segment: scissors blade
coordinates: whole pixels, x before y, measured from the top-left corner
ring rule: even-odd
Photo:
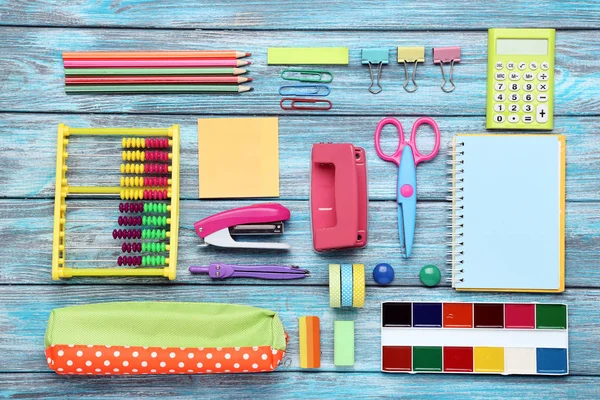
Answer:
[[[414,235],[416,223],[416,195],[412,195],[412,199],[407,199],[399,206],[403,210],[402,214],[403,216],[402,227],[404,239],[404,250],[403,254],[404,258],[409,258],[411,254],[412,247],[414,240]]]
[[[398,230],[400,245],[401,252],[403,257],[407,259],[406,251],[406,247],[404,231],[404,220],[402,204],[398,202]]]
[[[398,226],[399,232],[402,231],[401,240],[404,249],[403,254],[404,258],[410,257],[412,247],[414,239],[414,235],[416,222],[416,167],[414,163],[414,155],[410,146],[405,146],[403,151],[399,168],[397,201],[399,206],[399,224]]]

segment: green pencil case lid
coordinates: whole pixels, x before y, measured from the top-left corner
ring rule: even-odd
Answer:
[[[49,367],[60,374],[172,374],[266,372],[274,370],[281,361],[286,351],[287,337],[282,324],[276,313],[269,310],[240,305],[215,303],[149,302],[118,302],[84,305],[55,309],[51,313],[45,337],[46,356]]]

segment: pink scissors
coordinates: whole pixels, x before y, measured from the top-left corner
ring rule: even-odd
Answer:
[[[414,122],[409,141],[405,141],[403,128],[400,122],[394,118],[385,118],[380,121],[376,129],[374,139],[375,149],[379,157],[386,161],[395,163],[399,167],[398,176],[397,192],[398,214],[398,230],[404,258],[408,258],[411,252],[416,224],[416,167],[419,163],[433,159],[438,153],[440,145],[440,132],[437,123],[430,117],[421,117]],[[416,138],[418,127],[423,124],[430,125],[433,129],[435,137],[434,147],[430,154],[422,155],[418,150],[416,144]],[[380,138],[383,127],[388,124],[395,125],[398,131],[399,141],[396,151],[391,155],[386,154],[381,150]]]

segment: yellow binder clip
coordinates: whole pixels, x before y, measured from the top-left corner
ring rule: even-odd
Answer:
[[[405,81],[403,87],[407,92],[414,92],[419,88],[415,80],[416,76],[418,62],[424,63],[425,59],[425,47],[398,47],[397,51],[398,53],[398,63],[403,63],[405,72]],[[408,63],[414,63],[412,78],[409,80]],[[408,89],[409,81],[413,81],[412,82],[414,87],[413,89]]]

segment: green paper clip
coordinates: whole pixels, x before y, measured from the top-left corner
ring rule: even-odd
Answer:
[[[324,70],[311,70],[289,69],[285,69],[280,74],[281,78],[285,80],[302,82],[319,83],[327,83],[332,82],[333,78],[333,74],[331,72]],[[288,76],[289,74],[293,74],[295,73],[300,74],[300,76]],[[310,78],[315,77],[317,78]]]

